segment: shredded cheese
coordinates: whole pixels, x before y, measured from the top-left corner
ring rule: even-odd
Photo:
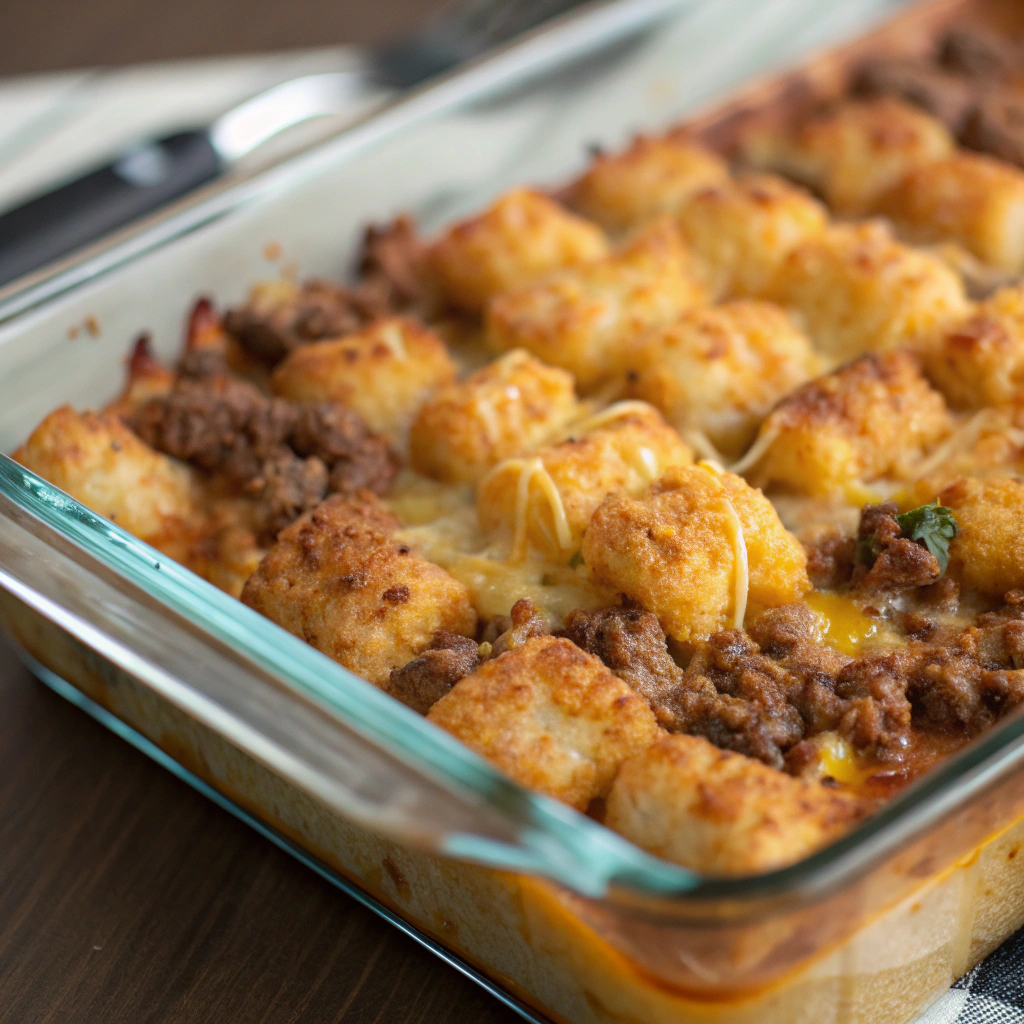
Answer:
[[[390,324],[385,329],[380,332],[379,337],[390,350],[396,359],[403,360],[407,359],[407,351],[401,333],[399,326],[396,324]]]
[[[738,629],[743,627],[748,599],[749,589],[749,560],[742,525],[727,491],[721,481],[721,477],[725,471],[719,463],[711,460],[702,460],[696,465],[705,469],[718,479],[721,496],[724,500],[724,508],[734,554],[734,627]]]
[[[637,400],[624,400],[610,405],[596,413],[570,424],[569,429],[570,433],[575,433],[585,434],[604,426],[609,423],[633,414],[639,414],[648,415],[655,410],[649,403]]]
[[[917,478],[925,477],[943,465],[947,460],[972,446],[986,430],[1004,435],[1013,444],[1024,448],[1024,431],[999,422],[999,413],[997,409],[988,408],[980,410],[963,423],[941,444],[920,462],[913,470],[913,476]]]
[[[540,458],[535,457],[528,459],[515,458],[506,460],[494,467],[481,484],[481,490],[496,476],[503,472],[517,471],[515,521],[510,559],[515,562],[524,561],[527,553],[529,517],[529,502],[532,484],[536,480],[539,484],[552,515],[557,545],[563,552],[573,547],[572,533],[559,490]]]
[[[478,394],[473,400],[473,406],[482,423],[485,435],[488,441],[492,446],[496,446],[501,439],[501,426],[495,409],[492,403]]]
[[[690,429],[680,432],[683,439],[702,459],[709,460],[724,464],[726,460],[722,454],[703,431],[696,429]]]
[[[776,422],[772,422],[758,437],[742,458],[729,467],[733,473],[741,474],[752,468],[761,460],[781,433],[781,426]]]
[[[727,466],[729,471],[738,474],[743,474],[761,460],[781,433],[781,427],[776,423],[772,423],[764,433],[759,436],[745,454],[737,461]],[[727,460],[703,431],[696,429],[690,429],[682,432],[683,440],[693,448],[697,454],[704,458],[725,465]]]

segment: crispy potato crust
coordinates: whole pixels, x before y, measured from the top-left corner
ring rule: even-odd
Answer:
[[[605,824],[650,853],[702,873],[714,875],[748,875],[779,868],[805,857],[846,832],[866,810],[854,797],[809,780],[791,776],[741,754],[721,750],[703,738],[685,735],[667,736],[623,764],[607,798]]]
[[[962,278],[940,259],[898,243],[884,224],[876,222],[832,226],[818,238],[798,246],[782,262],[764,297],[796,311],[818,348],[835,361],[846,361],[862,354],[922,342],[968,311]]]
[[[589,429],[585,420],[570,430],[570,438],[532,453],[538,468],[528,487],[521,482],[525,473],[532,472],[527,459],[499,464],[482,482],[478,491],[477,508],[481,527],[487,535],[514,537],[520,516],[525,514],[526,534],[533,545],[553,559],[565,562],[579,549],[580,541],[593,513],[605,495],[614,492],[637,494],[670,466],[690,464],[693,455],[674,430],[666,424],[654,407],[639,405],[624,406],[620,416],[598,414],[596,425]],[[545,472],[558,493],[569,534],[564,546],[559,539],[550,497],[539,476]],[[521,488],[526,488],[526,501],[520,499]]]
[[[611,493],[595,511],[583,540],[582,552],[589,573],[600,584],[625,595],[656,615],[666,633],[684,644],[698,640],[731,623],[728,616],[736,614],[737,542],[745,545],[750,587],[745,591],[751,611],[791,603],[810,589],[804,549],[782,525],[770,501],[738,476],[702,465],[672,468],[640,499]],[[734,531],[737,519],[742,538]]]
[[[358,499],[330,498],[285,529],[244,587],[242,601],[375,685],[385,686],[391,670],[403,666],[429,647],[434,633],[440,629],[469,636],[475,631],[476,617],[465,588],[441,568],[421,558],[391,537],[399,521],[368,493]]]
[[[697,307],[670,323],[649,333],[637,342],[627,368],[627,395],[649,401],[681,432],[699,430],[706,434],[716,447],[731,458],[738,458],[753,439],[761,420],[780,399],[820,371],[820,361],[809,341],[780,307],[762,302],[741,300],[710,307]]]
[[[961,478],[947,485],[938,495],[938,502],[952,509],[960,532],[950,545],[949,575],[960,581],[963,587],[997,599],[1010,590],[1024,588],[1024,482],[1018,478],[993,476],[984,479]]]
[[[524,350],[514,350],[465,378],[442,387],[422,405],[410,432],[410,458],[413,469],[447,483],[475,483],[500,461],[541,445],[556,429],[577,414],[578,407],[572,374],[544,364]]]
[[[926,451],[951,432],[953,423],[941,395],[923,377],[913,356],[903,351],[862,358],[840,370],[804,385],[781,402],[762,425],[761,438],[775,438],[749,475],[762,486],[773,484],[807,495],[842,497],[849,487],[884,477],[898,480],[912,478]]]
[[[667,220],[659,220],[607,258],[555,273],[528,287],[496,296],[487,307],[486,332],[489,345],[499,351],[523,347],[548,363],[572,371],[581,390],[590,391],[599,383],[619,372],[630,342],[652,327],[670,321],[682,311],[704,301],[705,293],[695,274],[692,258],[676,228]]]
[[[565,639],[546,636],[532,639],[484,664],[460,682],[431,708],[428,717],[522,785],[584,811],[592,800],[607,793],[620,763],[652,744],[661,732],[646,701],[596,659]]]
[[[182,561],[187,558],[187,546],[205,529],[207,516],[201,484],[191,468],[148,447],[113,414],[77,413],[65,405],[46,417],[13,456],[17,461],[137,537]]]
[[[780,263],[796,246],[819,236],[827,225],[827,213],[822,205],[803,189],[774,175],[750,174],[734,180],[727,180],[694,192],[677,212],[677,223],[695,255],[711,296],[759,297],[764,293]]]
[[[878,197],[917,167],[952,155],[956,144],[944,124],[917,107],[889,97],[860,100],[846,100],[805,125],[792,137],[770,137],[753,140],[747,155],[754,164],[783,172],[813,187],[836,213],[848,216],[871,212]]]
[[[912,168],[876,205],[876,211],[890,218],[901,235],[916,243],[949,241],[959,243],[984,262],[998,269],[1015,274],[1024,270],[1024,171],[989,156],[961,151],[947,158]]]
[[[431,330],[406,318],[396,317],[378,321],[362,331],[334,340],[311,343],[295,349],[275,370],[271,378],[271,389],[275,394],[292,400],[312,402],[337,401],[356,411],[373,431],[384,434],[394,441],[404,434],[423,400],[436,388],[455,379],[456,368],[442,339]]]
[[[627,150],[618,154],[597,156],[585,174],[569,189],[569,202],[574,208],[611,231],[623,230],[660,213],[674,210],[698,189],[728,180],[728,167],[718,155],[698,145],[677,139],[640,137]]]
[[[517,189],[504,195],[484,213],[455,225],[434,244],[429,253],[429,263],[443,295],[451,305],[472,312],[480,312],[492,296],[505,291],[526,287],[549,271],[602,257],[607,253],[607,242],[600,227],[570,213],[540,193],[524,189]]]
[[[943,334],[938,343],[923,350],[924,368],[930,379],[955,409],[974,409],[1011,402],[1024,392],[1024,286],[1018,285],[1002,289],[975,307],[972,315]]]

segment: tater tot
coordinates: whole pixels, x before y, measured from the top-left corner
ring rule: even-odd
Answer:
[[[583,540],[582,554],[589,573],[598,584],[629,597],[656,615],[666,633],[682,643],[698,640],[727,625],[742,625],[748,606],[751,611],[790,603],[810,589],[804,549],[783,526],[769,500],[738,476],[703,463],[696,466],[673,468],[639,499],[611,493],[595,510]]]
[[[728,167],[720,157],[702,146],[679,139],[640,137],[624,152],[597,156],[583,176],[569,190],[569,201],[574,208],[611,231],[623,230],[660,213],[674,210],[698,189],[728,180]]]
[[[626,369],[627,395],[649,401],[685,436],[687,431],[702,431],[728,458],[738,458],[752,441],[762,419],[782,397],[820,371],[820,361],[809,341],[779,306],[761,302],[741,300],[710,307],[693,308],[671,323],[650,332],[638,341]]]
[[[708,875],[748,875],[766,872],[800,860],[845,833],[868,808],[851,795],[822,785],[819,781],[793,777],[742,754],[721,750],[701,737],[672,734],[624,763],[607,797],[606,825],[652,854]]]
[[[477,621],[466,588],[441,568],[421,558],[391,536],[399,521],[369,495],[353,499],[333,496],[283,530],[242,591],[242,601],[376,686],[384,686],[391,670],[405,665],[429,647],[435,632],[441,629],[471,637]]]
[[[639,493],[670,466],[690,464],[692,452],[652,406],[637,402],[622,403],[566,428],[570,436],[561,442],[537,450],[530,457],[508,460],[496,466],[480,485],[476,502],[480,524],[485,534],[510,544],[514,558],[524,557],[528,543],[555,561],[567,562],[579,550],[581,538],[595,509],[606,495],[614,491],[630,494]]]
[[[989,156],[960,151],[951,157],[914,168],[876,203],[876,211],[890,218],[902,236],[915,243],[957,242],[990,266],[1015,274],[1024,270],[1024,171]]]
[[[584,393],[620,371],[631,342],[646,330],[674,319],[680,312],[704,301],[705,293],[695,274],[692,258],[676,228],[666,219],[655,223],[606,259],[552,274],[532,286],[497,296],[487,307],[486,332],[489,345],[500,351],[523,347],[546,362],[572,372]]]
[[[514,350],[465,378],[442,387],[423,404],[410,431],[410,458],[413,469],[447,483],[475,483],[500,461],[539,446],[559,427],[575,415],[578,407],[572,374],[546,365],[522,350]]]
[[[783,400],[762,425],[758,444],[764,445],[764,453],[749,470],[748,476],[762,486],[775,485],[806,495],[843,498],[850,488],[882,478],[901,480],[911,479],[926,452],[950,433],[954,424],[941,395],[924,380],[914,358],[904,351],[878,356],[868,356],[805,385]]]
[[[585,811],[591,800],[605,795],[620,764],[655,741],[660,732],[648,703],[593,656],[580,650],[570,640],[545,636],[531,639],[481,666],[461,681],[432,707],[427,718],[465,743],[523,786]]]
[[[454,225],[434,244],[429,253],[429,264],[445,299],[452,305],[470,312],[480,312],[492,296],[501,292],[525,287],[550,271],[601,257],[607,253],[607,240],[598,226],[570,213],[540,193],[524,189],[516,189],[501,197],[485,213]]]
[[[950,545],[949,575],[960,581],[963,589],[999,599],[1010,590],[1024,588],[1024,482],[1018,478],[992,476],[984,479],[961,478],[947,485],[938,495],[938,502],[952,510],[959,532]]]
[[[954,409],[971,409],[1011,402],[1024,394],[1024,287],[1019,285],[1002,289],[975,307],[972,316],[948,329],[935,344],[922,349],[925,372]]]
[[[758,297],[763,294],[782,260],[798,245],[820,235],[827,224],[827,214],[822,205],[803,189],[775,176],[762,174],[751,174],[698,190],[682,205],[677,214],[677,224],[693,251],[711,296]]]
[[[813,187],[836,213],[846,216],[868,213],[879,196],[897,183],[913,168],[951,155],[956,143],[942,122],[917,107],[893,98],[882,98],[846,100],[806,123],[793,136],[764,136],[751,139],[745,155],[753,164],[782,172]]]
[[[862,224],[839,225],[826,230],[820,237],[800,245],[783,260],[764,297],[794,310],[825,357],[842,363],[870,351],[883,351],[904,345],[921,343],[967,312],[968,306],[962,279],[943,260],[897,243],[886,226],[876,221]]]
[[[271,379],[271,389],[276,395],[293,400],[310,402],[337,401],[356,411],[373,431],[384,434],[393,442],[401,439],[426,396],[436,388],[454,379],[457,370],[442,339],[431,330],[408,319],[395,317],[379,321],[360,332],[342,338],[303,345],[292,352],[275,370]]]
[[[45,418],[13,456],[17,461],[137,537],[179,559],[185,558],[187,545],[206,525],[203,490],[193,469],[148,447],[114,414],[78,413],[64,405]]]

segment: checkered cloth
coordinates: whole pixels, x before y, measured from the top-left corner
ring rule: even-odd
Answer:
[[[913,1024],[1024,1024],[1024,929],[1022,929],[962,979]]]

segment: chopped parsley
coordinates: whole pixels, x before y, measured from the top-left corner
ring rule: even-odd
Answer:
[[[572,557],[569,562],[569,566],[574,569],[580,567],[584,562],[582,551],[577,551]]]
[[[949,559],[949,545],[958,533],[958,526],[951,510],[936,503],[929,503],[896,516],[897,521],[905,537],[925,547],[937,559],[942,573],[946,569]]]

